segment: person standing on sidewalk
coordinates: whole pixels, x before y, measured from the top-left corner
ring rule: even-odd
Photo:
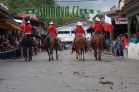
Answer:
[[[2,53],[1,52],[3,52],[3,45],[2,40],[3,42],[1,34],[0,36],[0,59],[4,59],[2,57]]]

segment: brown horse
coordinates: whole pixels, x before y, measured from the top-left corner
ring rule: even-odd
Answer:
[[[90,45],[94,49],[94,57],[96,57],[96,60],[98,59],[99,60],[101,61],[101,55],[102,55],[103,47],[104,47],[104,37],[102,36],[102,34],[95,34],[93,38],[91,41]],[[97,56],[97,53],[98,53],[98,56]],[[97,52],[98,51],[98,52]]]
[[[53,50],[55,47],[56,53],[56,58],[58,61],[58,51],[57,53],[58,46],[58,42],[56,38],[55,39],[55,35],[51,35],[47,37],[46,38],[44,42],[44,47],[45,45],[44,49],[46,49],[49,56],[49,61],[52,60],[53,60]]]
[[[75,40],[76,54],[76,59],[79,59],[79,61],[82,60],[84,61],[85,59],[84,55],[85,51],[85,47],[86,43],[85,38],[84,36],[77,36]]]

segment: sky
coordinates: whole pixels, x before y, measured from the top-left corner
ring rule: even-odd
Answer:
[[[87,6],[88,9],[101,10],[102,12],[109,11],[111,7],[115,5],[116,4],[116,0],[99,0],[97,1],[92,1],[78,2],[59,2],[57,3],[61,6],[69,6],[71,8],[74,6],[79,6],[81,8],[86,8]],[[79,0],[56,0],[59,1],[81,1]],[[91,18],[96,15],[96,13],[94,14],[89,15],[92,17],[89,19],[93,19]]]

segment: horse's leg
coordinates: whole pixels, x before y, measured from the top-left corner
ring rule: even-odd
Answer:
[[[97,61],[97,50],[94,50],[94,58],[95,56]]]
[[[98,60],[100,60],[100,50],[98,53]]]
[[[76,50],[76,59],[78,59],[78,52]]]
[[[83,61],[85,61],[84,53],[84,49],[82,53]]]
[[[52,59],[53,61],[53,49],[50,49],[51,60]]]
[[[47,51],[47,52],[49,56],[49,62],[51,60],[50,57],[50,53],[48,48]]]
[[[80,60],[82,60],[82,50],[80,50]]]
[[[58,56],[57,47],[56,48],[56,58],[58,61]]]
[[[29,61],[32,60],[32,47],[29,47]]]
[[[27,60],[30,61],[29,56],[29,47],[27,47]]]
[[[80,51],[78,51],[78,59],[80,62]]]
[[[99,59],[101,62],[102,58],[101,60],[102,50],[100,50],[99,53]]]
[[[27,47],[24,47],[24,51],[23,49],[24,53],[25,61],[27,61]]]

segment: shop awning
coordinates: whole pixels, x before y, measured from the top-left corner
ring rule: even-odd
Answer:
[[[12,19],[8,19],[7,21],[0,21],[0,27],[4,29],[10,30],[14,30],[21,31],[21,28],[19,24]]]

